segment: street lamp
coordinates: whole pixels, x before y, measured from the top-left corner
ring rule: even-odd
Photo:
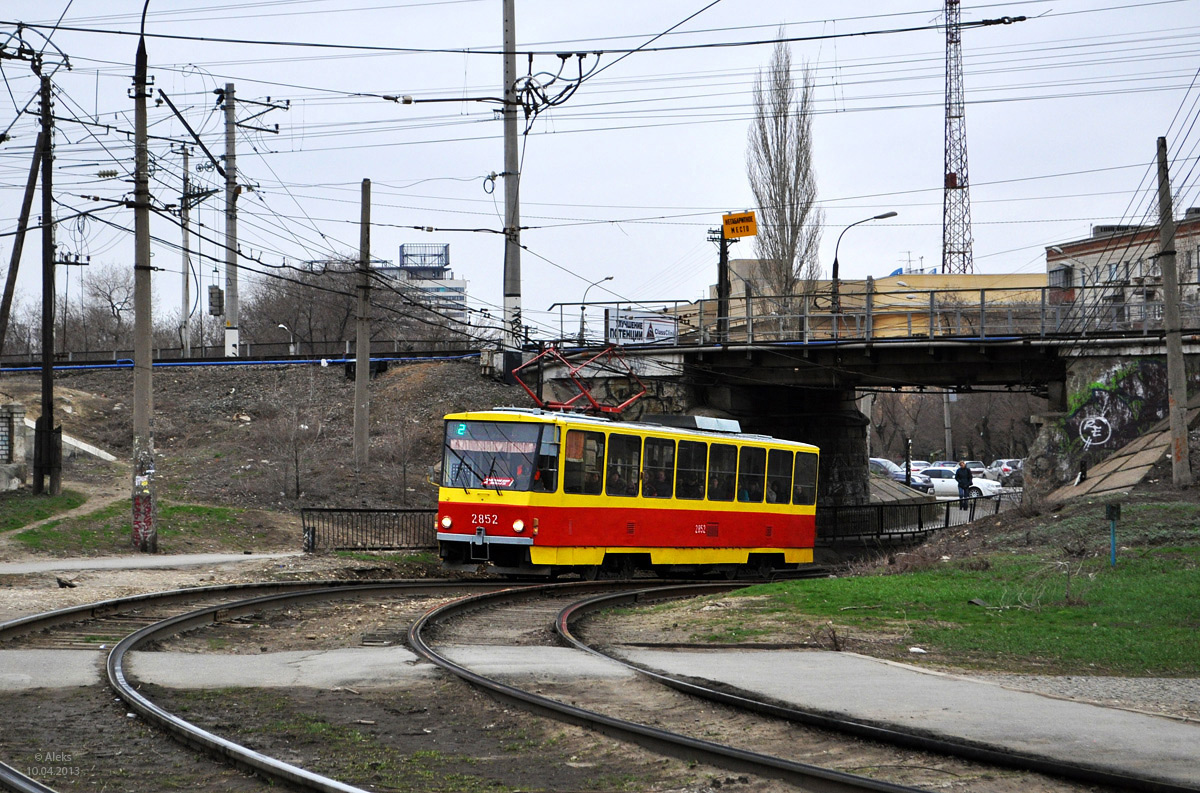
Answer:
[[[297,355],[294,340],[294,335],[290,329],[285,324],[279,323],[277,327],[286,331],[289,336],[289,355]]]
[[[578,342],[581,346],[585,344],[585,309],[587,301],[587,293],[593,287],[601,283],[613,280],[611,275],[591,283],[585,289],[580,308],[580,322],[579,327]]]
[[[894,211],[890,211],[860,220],[845,227],[840,234],[835,245],[835,255],[832,267],[832,275],[831,300],[832,314],[840,314],[839,281],[839,271],[838,250],[842,236],[851,228],[860,224],[874,220],[880,220],[895,217],[898,213]]]

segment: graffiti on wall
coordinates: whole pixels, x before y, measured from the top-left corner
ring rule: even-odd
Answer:
[[[1112,429],[1107,419],[1102,416],[1094,416],[1086,419],[1079,425],[1079,435],[1084,444],[1085,450],[1094,446],[1104,446],[1112,439]]]
[[[1161,359],[1141,358],[1116,364],[1070,395],[1064,430],[1072,451],[1079,453],[1093,451],[1108,453],[1130,442],[1168,415],[1166,365]]]

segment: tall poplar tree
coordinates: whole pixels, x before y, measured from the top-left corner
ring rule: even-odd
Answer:
[[[769,66],[758,74],[754,87],[754,120],[748,134],[747,173],[758,210],[758,233],[754,241],[758,263],[750,277],[758,294],[781,297],[779,309],[790,308],[797,302],[786,298],[811,294],[820,275],[818,251],[824,213],[817,204],[817,188],[812,156],[812,123],[814,80],[807,64],[793,77],[790,47],[780,41],[774,48]]]

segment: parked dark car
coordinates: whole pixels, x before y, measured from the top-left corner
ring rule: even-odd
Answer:
[[[869,467],[872,474],[888,477],[901,483],[906,481],[904,468],[884,458],[869,458]],[[914,470],[911,475],[911,487],[922,492],[927,493],[932,490],[933,484],[930,479]]]

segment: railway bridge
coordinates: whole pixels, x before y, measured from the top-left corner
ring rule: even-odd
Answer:
[[[821,491],[825,504],[864,504],[868,497],[867,420],[859,405],[864,394],[887,390],[964,392],[1001,389],[1030,392],[1045,399],[1045,410],[1029,418],[1040,427],[1031,476],[1056,483],[1128,442],[1167,415],[1166,360],[1161,304],[1148,301],[1089,300],[1075,293],[1066,303],[1060,289],[1035,288],[1015,290],[977,290],[972,301],[942,293],[897,296],[868,294],[858,303],[847,301],[835,312],[810,310],[811,304],[790,312],[776,299],[743,299],[723,314],[712,301],[660,309],[661,320],[646,313],[609,305],[591,327],[612,329],[615,315],[675,325],[664,341],[622,345],[621,350],[630,370],[648,386],[647,396],[630,408],[634,415],[664,412],[707,412],[739,419],[745,430],[814,443],[822,447]],[[592,389],[620,402],[632,392],[637,382],[603,356],[578,371]],[[1200,307],[1183,307],[1185,353],[1192,392],[1200,386]],[[567,338],[575,366],[617,339]],[[561,365],[543,370],[542,381],[552,394],[570,395],[576,388]]]

